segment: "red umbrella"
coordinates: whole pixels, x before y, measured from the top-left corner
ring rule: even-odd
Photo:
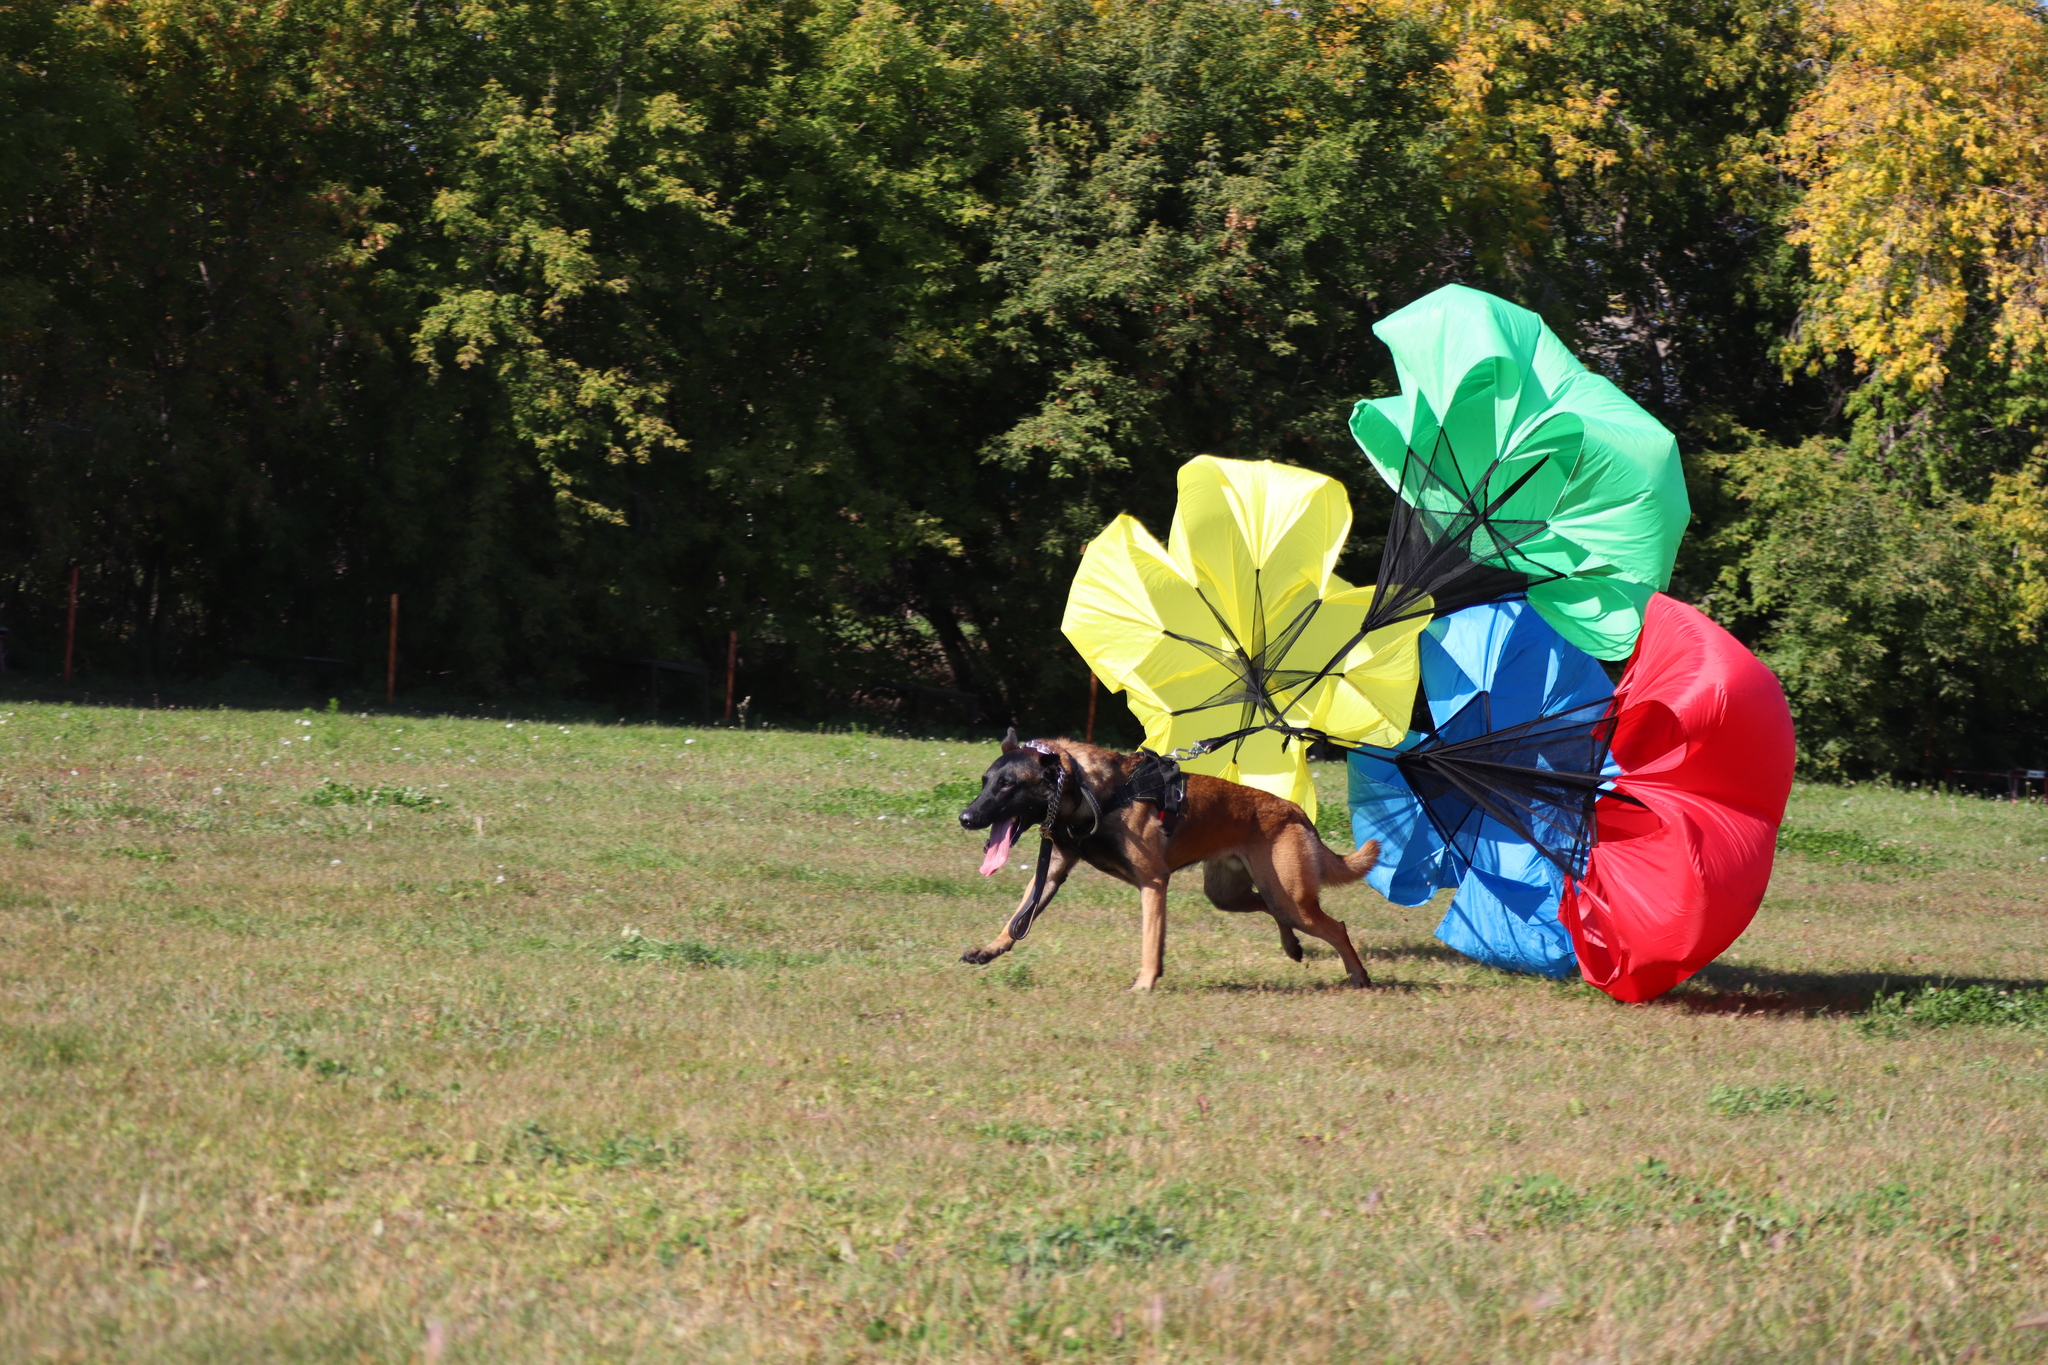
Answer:
[[[1659,592],[1649,602],[1640,639],[1615,694],[1614,786],[1641,806],[1603,796],[1595,803],[1596,835],[1583,878],[1568,883],[1559,909],[1585,978],[1618,1000],[1638,1003],[1662,994],[1723,952],[1749,925],[1766,889],[1795,763],[1791,715],[1777,677],[1738,641],[1696,609]]]

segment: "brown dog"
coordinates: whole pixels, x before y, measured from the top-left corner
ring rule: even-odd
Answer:
[[[1019,742],[1013,727],[1003,741],[1003,754],[985,773],[982,793],[959,816],[964,829],[990,829],[982,870],[988,876],[1003,867],[1018,836],[1033,823],[1046,825],[1052,852],[1003,932],[990,945],[964,953],[962,960],[979,966],[1009,951],[1047,907],[1075,865],[1083,861],[1140,889],[1143,918],[1141,966],[1132,990],[1150,991],[1164,971],[1167,885],[1173,872],[1198,862],[1205,863],[1205,891],[1213,904],[1226,911],[1267,911],[1278,923],[1283,948],[1295,962],[1303,958],[1296,930],[1324,939],[1340,954],[1353,987],[1367,987],[1370,980],[1344,925],[1326,916],[1320,906],[1320,887],[1357,882],[1377,862],[1378,844],[1369,842],[1346,858],[1326,847],[1300,806],[1255,788],[1201,775],[1183,775],[1151,754],[1126,755],[1065,739]]]

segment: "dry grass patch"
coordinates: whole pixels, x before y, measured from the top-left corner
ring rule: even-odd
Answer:
[[[1874,788],[1801,788],[1771,901],[1736,951],[1660,1003],[1622,1008],[1587,988],[1491,974],[1437,948],[1433,918],[1350,888],[1332,896],[1385,990],[1349,993],[1333,956],[1287,963],[1265,920],[1217,915],[1188,887],[1176,898],[1164,991],[1125,996],[1136,948],[1134,894],[1084,872],[1024,948],[988,971],[952,960],[1008,911],[1032,860],[985,883],[950,811],[988,749],[876,738],[283,713],[134,711],[19,704],[0,708],[0,1338],[18,1360],[1846,1361],[2039,1360],[2048,1290],[2048,1033],[2040,1014],[2048,811]]]

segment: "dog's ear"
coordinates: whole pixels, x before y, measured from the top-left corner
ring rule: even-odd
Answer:
[[[1013,724],[1008,729],[1002,741],[1001,749],[1004,754],[1016,752],[1021,746],[1016,729]]]

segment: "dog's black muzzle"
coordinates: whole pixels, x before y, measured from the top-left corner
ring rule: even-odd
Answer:
[[[1037,822],[1040,814],[1036,809],[1025,813],[1007,814],[993,803],[986,806],[979,800],[963,809],[958,818],[963,830],[974,831],[985,830],[1004,818],[1015,819],[1020,831]]]

